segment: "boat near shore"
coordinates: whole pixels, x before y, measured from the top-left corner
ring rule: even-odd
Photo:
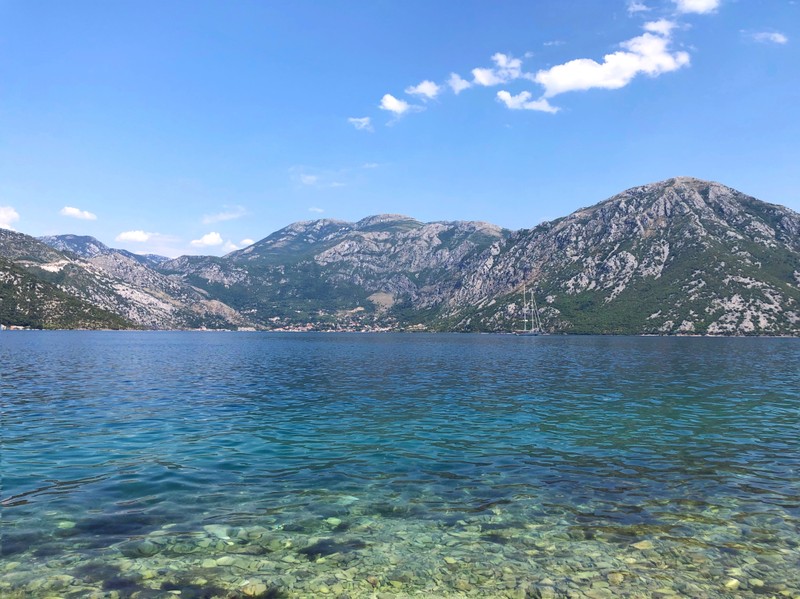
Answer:
[[[515,331],[514,334],[518,336],[539,336],[545,334],[543,329],[533,289],[529,294],[526,286],[523,286],[522,312],[523,316],[523,326],[522,330]]]

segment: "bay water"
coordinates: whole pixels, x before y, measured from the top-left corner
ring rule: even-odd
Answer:
[[[516,336],[504,335],[17,331],[0,333],[2,511],[0,547],[0,596],[7,597],[591,597],[800,597],[800,339]]]

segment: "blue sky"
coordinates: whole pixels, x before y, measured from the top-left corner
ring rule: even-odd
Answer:
[[[767,201],[800,210],[800,3],[796,0],[623,0],[474,2],[469,0],[206,2],[6,0],[0,3],[0,225],[33,235],[71,233],[92,235],[114,247],[165,254],[222,254],[295,221],[322,218],[356,220],[376,213],[403,213],[421,220],[485,220],[513,229],[529,227],[599,201],[632,186],[680,175],[716,180]]]

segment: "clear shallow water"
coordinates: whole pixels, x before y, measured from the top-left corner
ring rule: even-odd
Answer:
[[[295,597],[444,596],[509,597],[800,596],[800,341],[789,339],[719,339],[524,337],[466,335],[16,332],[0,337],[2,409],[2,528],[0,595],[12,597]]]

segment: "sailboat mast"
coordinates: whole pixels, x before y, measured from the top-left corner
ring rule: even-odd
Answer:
[[[523,286],[522,310],[523,316],[523,332],[527,332],[527,292],[525,286]]]

